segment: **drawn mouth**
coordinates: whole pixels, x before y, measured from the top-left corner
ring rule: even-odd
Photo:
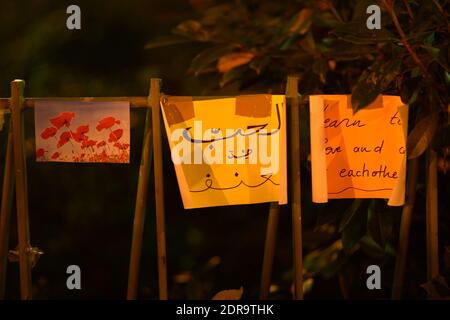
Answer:
[[[224,188],[218,187],[214,187],[213,184],[213,180],[209,178],[205,180],[205,188],[200,190],[190,190],[190,192],[194,192],[198,193],[200,192],[204,192],[210,189],[213,190],[220,190],[218,191],[234,189],[239,187],[243,185],[249,188],[254,188],[259,187],[263,185],[268,182],[278,186],[280,184],[275,182],[271,179],[272,175],[262,175],[260,176],[264,179],[261,183],[254,185],[250,185],[246,183],[242,180],[237,184],[233,186],[229,187],[222,187]]]
[[[252,153],[252,149],[247,149],[247,152],[244,154],[240,156],[236,156],[233,152],[234,151],[229,151],[228,159],[234,159],[232,158],[236,159],[243,158],[248,159],[250,154]]]

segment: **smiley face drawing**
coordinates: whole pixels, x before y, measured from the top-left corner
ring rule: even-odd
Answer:
[[[285,96],[261,94],[222,98],[199,99],[195,100],[191,97],[164,96],[161,100],[162,113],[184,207],[191,208],[271,202],[287,203],[286,152],[286,135]]]

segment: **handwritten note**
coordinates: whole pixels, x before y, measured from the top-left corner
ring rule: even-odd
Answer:
[[[399,96],[379,96],[372,104],[353,114],[350,95],[316,95],[310,97],[312,184],[313,202],[321,203],[326,202],[330,199],[351,198],[389,198],[388,205],[397,206],[403,205],[404,199],[406,168],[406,141],[408,121],[408,107],[403,104]]]
[[[191,208],[257,203],[277,201],[281,204],[287,203],[286,172],[286,136],[285,97],[280,95],[251,95],[228,98],[192,100],[192,97],[178,97],[166,96],[162,98],[161,105],[166,130],[184,207]]]

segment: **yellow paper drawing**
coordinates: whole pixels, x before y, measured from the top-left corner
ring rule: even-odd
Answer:
[[[286,160],[286,134],[285,95],[249,95],[229,98],[203,99],[194,100],[190,97],[178,97],[166,96],[161,99],[161,105],[165,126],[184,207],[191,208],[270,202],[278,202],[284,205],[287,201]]]
[[[408,120],[408,107],[403,104],[399,96],[379,96],[372,104],[353,114],[350,95],[316,95],[310,97],[310,121],[312,177],[312,186],[313,202],[324,203],[329,199],[352,198],[384,198],[389,199],[388,204],[394,206],[403,205],[404,199],[406,168],[406,143]]]

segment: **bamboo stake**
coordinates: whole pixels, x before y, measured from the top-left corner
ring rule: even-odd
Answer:
[[[409,244],[409,238],[412,214],[414,207],[417,182],[419,166],[419,160],[416,158],[410,161],[408,170],[409,174],[408,178],[406,196],[406,201],[403,207],[401,221],[399,239],[399,245],[394,274],[394,278],[392,292],[392,299],[400,299],[401,297],[405,274],[407,255]]]
[[[11,82],[11,101],[13,132],[14,166],[15,170],[16,190],[17,221],[18,227],[19,257],[20,280],[21,294],[21,299],[26,300],[32,298],[31,269],[29,256],[30,251],[28,211],[27,180],[26,167],[26,163],[23,144],[22,112],[24,100],[23,95],[25,83],[23,80],[15,80]]]
[[[11,123],[10,125],[7,143],[5,161],[5,165],[2,190],[2,195],[0,213],[0,300],[5,299],[6,275],[8,257],[9,235],[12,201],[13,197],[14,179],[12,174],[13,166],[13,152],[12,129]]]
[[[152,137],[151,124],[151,110],[150,105],[151,99],[151,95],[149,92],[148,101],[148,107],[146,111],[146,116],[144,134],[143,145],[139,172],[138,185],[136,199],[135,212],[133,230],[131,251],[128,282],[127,299],[130,300],[135,300],[137,297],[140,263],[142,248],[142,243],[146,210],[149,176],[151,166],[152,154],[152,146],[151,141]]]
[[[436,152],[429,147],[427,154],[427,183],[426,206],[427,250],[427,277],[429,281],[439,275],[438,239],[438,204],[437,181],[437,157]]]
[[[158,266],[159,294],[160,300],[168,300],[167,277],[166,254],[165,224],[164,199],[163,168],[162,157],[161,124],[160,101],[160,92],[161,80],[151,78],[151,98],[153,137],[153,151],[155,186],[156,218],[157,246],[158,260]]]
[[[294,300],[303,300],[303,270],[302,247],[302,234],[301,211],[301,199],[300,144],[300,117],[299,110],[298,87],[298,78],[293,76],[289,76],[287,84],[286,95],[290,101],[290,138],[289,136],[290,146],[289,150],[290,154],[290,185],[291,197],[292,215],[294,271]]]
[[[148,108],[148,97],[43,97],[41,98],[29,98],[25,99],[23,108],[34,108],[36,102],[41,101],[64,101],[87,102],[96,102],[125,101],[130,103],[130,108]],[[0,98],[0,109],[8,108],[8,99],[4,99]]]
[[[269,294],[270,288],[272,269],[274,258],[274,254],[275,250],[277,233],[279,218],[279,204],[273,201],[270,205],[266,235],[264,254],[263,263],[262,275],[261,280],[260,299],[267,299]]]

